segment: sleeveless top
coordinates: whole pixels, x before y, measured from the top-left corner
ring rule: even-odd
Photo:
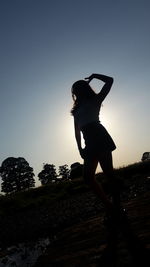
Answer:
[[[99,122],[99,114],[101,105],[100,101],[98,101],[97,97],[93,97],[95,98],[89,99],[83,102],[81,106],[80,105],[74,113],[74,117],[78,124],[80,128],[81,129],[88,124],[92,123],[93,122]]]

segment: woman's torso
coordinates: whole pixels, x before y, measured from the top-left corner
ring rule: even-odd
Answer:
[[[87,125],[93,122],[99,122],[99,114],[101,105],[102,104],[97,101],[97,97],[93,97],[95,98],[89,99],[87,100],[82,103],[77,109],[74,114],[74,117],[80,128],[81,129]]]

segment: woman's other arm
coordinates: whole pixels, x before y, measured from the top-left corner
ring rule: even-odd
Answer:
[[[78,124],[74,118],[74,124],[75,136],[78,148],[80,154],[82,158],[84,158],[83,154],[83,150],[81,144],[81,133],[80,128]]]

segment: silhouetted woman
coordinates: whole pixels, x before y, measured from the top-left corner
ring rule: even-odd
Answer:
[[[119,210],[120,201],[119,197],[119,193],[117,187],[116,180],[113,173],[112,152],[116,147],[114,142],[111,137],[107,131],[102,125],[99,120],[99,114],[102,102],[105,98],[109,92],[112,86],[113,82],[113,78],[104,75],[98,74],[93,74],[87,78],[84,78],[87,80],[80,80],[74,83],[72,87],[72,95],[74,102],[71,112],[74,118],[75,135],[79,152],[81,156],[84,160],[84,179],[101,199],[105,206],[108,214],[112,214],[115,210]],[[101,185],[97,182],[95,178],[95,174],[98,163],[99,163],[110,185],[111,191],[112,200],[108,198],[103,189]],[[99,79],[105,83],[101,90],[98,94],[94,92],[89,83],[94,79]],[[81,143],[81,131],[85,142],[85,148],[82,148]]]

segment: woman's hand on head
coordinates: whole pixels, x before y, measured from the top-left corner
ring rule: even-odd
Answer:
[[[87,83],[90,83],[93,78],[94,80],[94,74],[90,75],[90,76],[85,78],[86,81],[87,79]]]

